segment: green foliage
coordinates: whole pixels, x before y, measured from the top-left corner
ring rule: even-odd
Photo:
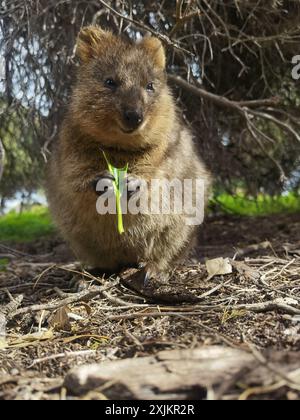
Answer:
[[[47,208],[41,207],[35,207],[29,211],[25,211],[21,214],[17,214],[16,212],[11,212],[4,216],[0,217],[0,241],[4,241],[23,242],[32,241],[39,238],[44,237],[54,232],[54,228]]]
[[[260,195],[257,200],[247,198],[241,194],[234,196],[223,193],[215,197],[211,202],[211,209],[217,207],[226,214],[233,214],[245,216],[263,216],[272,214],[300,212],[300,196],[292,193],[286,195],[275,197]],[[50,216],[48,209],[44,207],[33,207],[31,210],[25,211],[20,215],[15,212],[11,212],[4,216],[0,217],[0,241],[9,241],[18,243],[33,241],[40,238],[46,237],[54,233],[55,229]],[[4,259],[0,259],[0,271],[5,271],[8,261]]]
[[[20,107],[18,113],[6,110],[5,114],[5,118],[2,118],[0,128],[0,135],[5,152],[4,157],[4,171],[0,185],[0,197],[7,198],[13,197],[16,192],[23,190],[29,192],[33,191],[42,185],[43,173],[42,157],[40,148],[33,134],[32,128],[28,122],[28,111]],[[5,109],[4,105],[0,103],[0,115]]]
[[[9,262],[9,260],[4,258],[0,259],[0,272],[6,271],[6,268]]]
[[[211,204],[216,204],[224,213],[235,214],[245,216],[261,216],[284,213],[293,213],[300,212],[300,196],[292,193],[285,195],[273,197],[266,195],[260,195],[255,199],[250,199],[241,194],[239,195],[229,195],[224,193],[215,197]]]

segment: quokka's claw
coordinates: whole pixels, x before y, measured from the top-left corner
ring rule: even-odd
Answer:
[[[155,265],[149,265],[145,267],[144,268],[144,287],[148,287],[151,281],[152,280],[162,284],[167,282],[170,277],[170,273],[163,271],[159,270]]]
[[[144,282],[143,286],[146,287],[149,285],[151,277],[149,272],[146,272],[144,278]]]

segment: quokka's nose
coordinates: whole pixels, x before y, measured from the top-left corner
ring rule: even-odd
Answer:
[[[137,110],[125,110],[124,115],[124,120],[127,126],[131,129],[135,129],[139,127],[142,124],[143,120],[143,114],[141,111]]]

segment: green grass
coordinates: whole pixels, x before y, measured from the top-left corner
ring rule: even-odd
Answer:
[[[0,261],[0,272],[6,271],[7,265],[9,264],[9,260],[5,258],[1,258]]]
[[[246,216],[264,216],[273,214],[292,213],[300,212],[300,196],[292,193],[288,193],[290,194],[274,197],[264,195],[260,195],[257,199],[250,199],[246,198],[242,195],[230,196],[232,195],[224,194],[219,195],[212,201],[216,204],[224,211],[224,213]]]
[[[291,193],[286,195],[273,198],[269,196],[262,195],[256,200],[252,200],[240,195],[233,196],[226,194],[221,194],[211,201],[214,208],[217,205],[225,214],[233,214],[245,216],[263,216],[272,214],[291,213],[300,212],[300,197]],[[24,211],[21,215],[15,212],[11,212],[4,216],[0,217],[0,241],[17,242],[21,243],[26,242],[33,241],[40,238],[49,236],[54,233],[55,229],[50,217],[48,209],[44,207],[35,207],[30,210]],[[4,271],[8,261],[2,259],[0,262],[0,271]]]
[[[25,242],[32,241],[51,234],[55,231],[47,208],[43,207],[35,207],[30,210],[22,212],[22,215],[15,212],[11,212],[4,216],[0,217],[0,241]]]

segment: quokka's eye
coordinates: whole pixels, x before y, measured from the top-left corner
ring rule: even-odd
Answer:
[[[117,85],[116,81],[114,79],[110,78],[108,78],[107,80],[106,78],[104,85],[105,83],[106,88],[107,86],[108,88],[113,90],[116,89]]]
[[[154,84],[155,83],[151,82],[147,84],[146,90],[149,92],[153,92],[155,91]]]

